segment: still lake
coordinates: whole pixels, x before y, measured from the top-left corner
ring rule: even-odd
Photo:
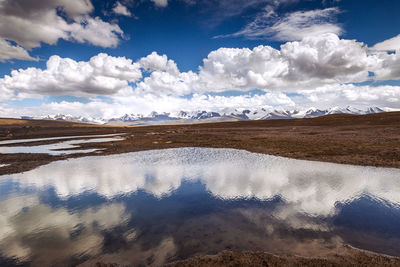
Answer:
[[[214,254],[224,250],[243,250],[264,251],[277,254],[293,254],[307,256],[322,256],[340,253],[346,243],[358,248],[400,257],[400,169],[366,167],[298,160],[253,153],[241,150],[202,148],[178,148],[146,151],[106,156],[92,156],[54,162],[23,173],[0,176],[0,265],[91,265],[97,262],[122,264],[157,265],[197,255]]]

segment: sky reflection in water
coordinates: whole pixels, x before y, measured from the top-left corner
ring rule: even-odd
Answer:
[[[400,169],[374,168],[295,160],[228,149],[181,148],[179,149],[156,150],[100,157],[88,157],[55,162],[21,174],[0,176],[0,252],[2,256],[0,263],[18,263],[31,262],[35,264],[68,263],[89,265],[99,261],[108,263],[157,265],[170,261],[189,257],[195,254],[212,254],[225,249],[260,250],[275,253],[293,253],[306,256],[327,255],[343,250],[343,244],[348,243],[360,248],[400,256],[400,249],[397,245],[400,241]]]

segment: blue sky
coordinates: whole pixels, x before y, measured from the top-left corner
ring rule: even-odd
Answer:
[[[294,109],[314,106],[324,108],[349,105],[363,107],[372,105],[395,109],[400,108],[400,54],[400,26],[400,1],[380,1],[296,0],[220,0],[128,0],[114,1],[82,0],[0,0],[0,96],[0,116],[41,115],[45,112],[54,113],[73,113],[77,115],[109,117],[138,112],[146,113],[152,110],[171,112],[201,108],[216,111],[223,110],[261,107]],[[100,57],[102,64],[94,66],[93,62]],[[238,48],[235,50],[223,50],[223,48]],[[49,68],[49,61],[56,67]]]

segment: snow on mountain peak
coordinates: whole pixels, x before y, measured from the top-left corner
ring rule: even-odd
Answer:
[[[154,124],[172,121],[182,120],[190,122],[202,121],[207,121],[250,120],[294,119],[299,118],[310,118],[322,116],[330,114],[354,114],[358,115],[378,113],[389,111],[389,109],[374,107],[369,107],[363,110],[350,106],[344,108],[340,107],[334,107],[324,110],[313,107],[306,109],[295,110],[275,109],[267,107],[252,109],[239,108],[237,109],[225,109],[220,112],[202,110],[192,111],[184,111],[182,110],[176,113],[159,113],[155,111],[146,116],[142,114],[125,114],[120,117],[108,120],[100,118],[96,118],[77,116],[58,114],[39,117],[35,119],[58,120],[71,121],[88,123],[103,124],[112,122],[142,124]],[[33,117],[23,116],[23,118],[31,118]]]

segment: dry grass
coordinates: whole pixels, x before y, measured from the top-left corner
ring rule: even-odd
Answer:
[[[126,140],[108,143],[84,144],[82,148],[103,148],[106,155],[145,150],[195,146],[200,147],[229,148],[243,149],[248,151],[300,159],[324,161],[329,162],[350,164],[400,168],[400,112],[392,112],[362,116],[348,115],[331,115],[310,119],[229,122],[204,124],[152,126],[132,127],[108,127],[59,121],[39,121],[29,120],[22,124],[19,119],[15,124],[0,125],[0,135],[5,139],[46,137],[97,134],[125,133]],[[12,164],[0,170],[0,174],[25,171],[49,162],[70,157],[79,157],[84,155],[55,156],[43,155],[0,155],[0,163]]]
[[[5,125],[17,125],[26,124],[28,121],[27,120],[15,119],[4,118],[0,118],[0,126]]]

